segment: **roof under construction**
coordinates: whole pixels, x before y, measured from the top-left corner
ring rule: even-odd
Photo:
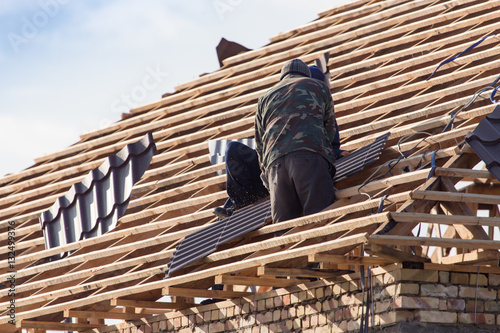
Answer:
[[[320,13],[315,21],[272,37],[268,45],[223,59],[222,68],[176,87],[176,91],[153,103],[130,110],[121,120],[105,128],[82,135],[80,141],[60,151],[35,159],[35,164],[26,170],[0,178],[1,279],[0,300],[0,332],[12,332],[21,328],[84,330],[104,326],[104,318],[132,319],[196,305],[193,297],[234,298],[267,288],[304,283],[303,278],[327,278],[350,271],[358,271],[360,265],[382,266],[402,262],[451,267],[472,263],[498,270],[500,185],[496,177],[500,151],[491,147],[500,140],[500,131],[494,134],[486,129],[499,127],[495,113],[500,41],[497,36],[500,1],[466,0],[360,0]],[[175,250],[184,238],[217,222],[212,210],[226,201],[224,163],[211,164],[208,141],[252,138],[258,96],[278,82],[283,63],[296,57],[311,65],[328,53],[328,69],[342,149],[354,151],[390,132],[378,159],[360,171],[336,183],[336,202],[320,213],[276,224],[268,223],[218,246],[214,251],[164,277]],[[59,199],[124,148],[141,140],[150,132],[157,151],[148,143],[143,148],[153,155],[146,171],[137,182],[123,170],[123,176],[132,186],[127,208],[111,231],[47,248],[39,217]],[[140,313],[122,313],[120,306],[148,309]],[[215,284],[246,287],[208,290]],[[116,202],[98,202],[103,208],[111,208]],[[479,151],[487,152],[487,170]],[[97,201],[104,190],[95,185]],[[72,323],[60,324],[67,318],[80,318]],[[276,231],[288,230],[283,236],[275,237]],[[127,162],[113,169],[127,168]],[[15,297],[8,293],[14,287]],[[8,308],[15,303],[15,312]]]

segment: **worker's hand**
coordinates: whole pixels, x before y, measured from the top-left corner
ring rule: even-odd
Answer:
[[[350,152],[348,151],[342,151],[341,156],[346,156],[350,154]]]

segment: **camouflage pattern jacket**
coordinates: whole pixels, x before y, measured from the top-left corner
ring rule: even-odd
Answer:
[[[255,121],[255,132],[256,150],[259,157],[261,169],[264,173],[273,161],[284,155],[297,150],[309,150],[323,155],[332,165],[336,161],[332,146],[332,142],[336,133],[336,125],[333,102],[329,89],[322,81],[298,75],[290,74],[283,79],[259,98]]]

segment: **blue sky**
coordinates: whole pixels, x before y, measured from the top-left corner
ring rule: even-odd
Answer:
[[[0,154],[0,175],[18,172],[32,165],[34,158],[62,149],[79,141],[79,135],[108,125],[119,120],[125,110],[157,100],[166,92],[173,92],[176,85],[190,81],[201,74],[214,71],[219,67],[215,49],[222,37],[254,49],[269,43],[269,38],[279,33],[298,27],[316,19],[318,13],[350,1],[342,0],[290,1],[282,0],[150,0],[146,1],[128,0],[5,0],[0,3]]]

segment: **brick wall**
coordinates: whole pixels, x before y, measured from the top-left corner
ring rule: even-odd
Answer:
[[[371,271],[371,285],[366,278],[364,298],[359,274],[344,275],[334,282],[318,281],[285,289],[280,289],[246,298],[232,300],[164,314],[129,323],[119,324],[101,329],[97,332],[121,333],[178,332],[241,332],[245,333],[268,332],[359,332],[362,315],[369,308],[368,323],[371,331],[398,332],[483,332],[500,331],[500,278],[500,274],[455,272],[415,269],[406,269],[395,266],[391,269],[378,268]],[[370,293],[370,303],[365,301]]]

